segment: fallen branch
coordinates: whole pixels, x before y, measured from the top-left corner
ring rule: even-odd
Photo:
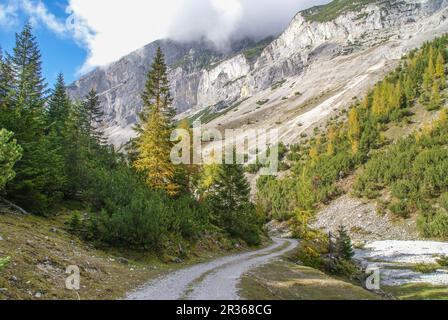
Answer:
[[[12,208],[19,212],[23,215],[30,215],[30,213],[29,213],[25,210],[11,202],[7,200],[2,197],[0,197],[0,201],[4,203],[11,208]]]

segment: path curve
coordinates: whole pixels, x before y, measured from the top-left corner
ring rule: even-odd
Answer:
[[[238,292],[237,286],[242,276],[252,269],[263,265],[278,257],[283,255],[297,247],[299,243],[295,240],[289,239],[281,239],[275,238],[273,244],[266,248],[251,252],[234,255],[222,258],[177,271],[157,279],[147,284],[141,288],[129,294],[126,299],[131,300],[226,300],[235,300],[240,299]]]

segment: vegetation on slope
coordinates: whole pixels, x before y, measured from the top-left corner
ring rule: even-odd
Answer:
[[[242,297],[249,300],[254,299],[277,300],[380,300],[379,296],[364,289],[344,281],[329,277],[323,273],[312,268],[299,265],[287,259],[276,261],[256,269],[252,271],[243,278],[240,287],[240,293]]]
[[[129,145],[129,152],[124,156],[109,146],[101,129],[103,116],[97,94],[93,89],[82,101],[72,102],[66,94],[64,78],[60,75],[54,89],[48,90],[41,71],[41,58],[37,40],[33,35],[31,27],[28,23],[17,37],[16,45],[11,54],[0,55],[0,147],[2,152],[0,166],[6,168],[0,172],[0,191],[5,198],[34,214],[46,217],[51,217],[58,214],[57,208],[68,201],[80,201],[87,215],[74,215],[72,221],[74,232],[92,243],[160,252],[199,239],[209,233],[245,240],[252,245],[260,244],[262,219],[254,218],[257,213],[248,196],[237,200],[244,203],[244,209],[236,213],[233,207],[222,210],[204,194],[198,199],[197,186],[203,167],[190,165],[174,165],[170,159],[170,152],[174,142],[170,141],[171,130],[175,128],[164,54],[159,50],[149,73],[143,96],[145,107],[137,127],[138,138]],[[231,175],[230,188],[234,181],[246,179],[241,170],[227,171],[226,166],[219,166],[220,175],[211,181],[211,190],[219,196],[219,179]],[[239,227],[241,231],[236,233],[225,221],[228,214],[236,215],[241,218]]]
[[[302,12],[306,19],[312,21],[321,22],[325,22],[333,20],[339,16],[347,12],[356,12],[360,9],[367,5],[371,3],[377,2],[379,0],[332,0],[329,4],[318,6],[313,7]]]
[[[0,209],[0,275],[0,299],[67,299],[71,300],[110,299],[121,299],[128,293],[146,282],[183,267],[212,259],[236,250],[234,241],[211,234],[205,234],[199,240],[185,242],[179,247],[171,246],[162,252],[145,251],[128,248],[114,248],[107,246],[94,247],[91,243],[82,240],[73,232],[71,224],[73,213],[82,208],[82,204],[73,202],[65,205],[71,208],[60,208],[57,215],[49,217],[32,216],[19,216]],[[67,289],[65,285],[68,276],[65,272],[68,266],[77,266],[80,270],[80,289],[75,291]],[[239,250],[244,250],[248,247],[241,246]],[[83,210],[80,217],[84,218]]]
[[[349,176],[357,169],[366,165],[366,168],[358,179],[357,190],[363,194],[376,198],[381,189],[391,189],[394,197],[389,207],[394,213],[406,215],[419,213],[420,230],[424,236],[445,238],[448,227],[445,220],[446,212],[442,204],[448,190],[446,153],[447,144],[446,123],[446,109],[440,112],[440,119],[428,127],[394,144],[384,136],[385,131],[393,124],[406,123],[414,108],[425,107],[435,113],[443,105],[446,82],[445,62],[447,57],[446,49],[448,38],[444,36],[407,55],[396,70],[392,72],[369,92],[362,101],[358,101],[346,111],[330,121],[325,132],[318,132],[310,139],[303,138],[301,143],[293,146],[288,157],[293,163],[291,176],[281,179],[270,177],[261,177],[257,184],[259,205],[275,219],[294,219],[296,232],[299,236],[303,227],[314,215],[319,206],[327,203],[343,192],[338,186],[338,182]]]

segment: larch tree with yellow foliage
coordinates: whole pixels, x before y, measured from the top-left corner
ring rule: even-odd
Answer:
[[[179,186],[176,182],[176,166],[171,162],[170,154],[174,143],[170,141],[172,130],[174,127],[173,119],[175,114],[174,110],[171,106],[172,100],[169,87],[169,82],[167,74],[167,68],[163,53],[159,47],[148,75],[145,89],[142,95],[142,99],[144,104],[144,109],[139,116],[140,122],[136,128],[138,135],[135,141],[137,156],[133,165],[136,170],[144,175],[145,180],[148,186],[154,189],[166,191],[169,195],[174,196],[178,194],[179,190]]]
[[[349,112],[348,119],[348,137],[351,144],[353,153],[357,153],[359,149],[359,141],[361,133],[361,130],[359,120],[358,112],[356,108],[352,108]]]
[[[184,163],[176,166],[176,180],[178,185],[183,189],[188,192],[193,192],[195,188],[195,178],[196,180],[200,170],[200,165],[194,163],[195,158],[194,157],[194,142],[193,131],[191,127],[190,123],[186,118],[178,122],[177,128],[188,134],[183,134],[186,135],[181,137],[175,142],[180,142],[186,146],[184,139],[188,139],[188,150],[182,150],[185,154],[185,161],[188,156],[188,163]]]
[[[445,60],[444,55],[442,51],[439,51],[436,62],[435,73],[436,78],[439,80],[439,87],[442,91],[446,86],[445,65]]]
[[[333,156],[335,152],[335,144],[337,137],[337,133],[334,127],[332,125],[328,130],[327,134],[328,138],[327,151],[327,155],[329,156]]]

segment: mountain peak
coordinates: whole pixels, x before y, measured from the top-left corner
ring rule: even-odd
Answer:
[[[189,117],[202,113],[217,113],[216,125],[233,124],[239,126],[243,123],[249,124],[267,122],[275,118],[273,114],[259,114],[269,110],[279,110],[291,106],[308,105],[306,99],[311,99],[313,94],[321,97],[325,91],[336,91],[352,77],[360,78],[361,87],[366,86],[374,73],[368,70],[382,69],[385,64],[392,65],[407,51],[418,46],[422,43],[448,31],[448,24],[446,20],[448,0],[391,0],[387,1],[361,0],[337,0],[327,5],[300,12],[280,36],[259,41],[244,39],[233,42],[228,50],[222,51],[203,41],[181,43],[171,40],[162,40],[152,43],[105,68],[101,68],[87,75],[72,85],[68,91],[73,98],[83,98],[91,88],[98,90],[106,116],[105,121],[111,141],[118,145],[128,140],[134,134],[132,128],[142,107],[140,96],[156,49],[159,45],[165,53],[174,100],[173,105],[182,117]],[[332,69],[331,75],[325,74],[319,66],[329,63],[327,69]],[[315,80],[312,86],[305,85],[310,77]],[[359,59],[356,65],[346,66],[354,59]],[[346,68],[334,69],[338,64],[343,64]],[[357,92],[351,88],[350,100]],[[322,111],[318,116],[325,116],[328,110]],[[266,126],[277,126],[279,120]],[[322,78],[327,80],[318,86]],[[358,87],[358,83],[350,85]]]

